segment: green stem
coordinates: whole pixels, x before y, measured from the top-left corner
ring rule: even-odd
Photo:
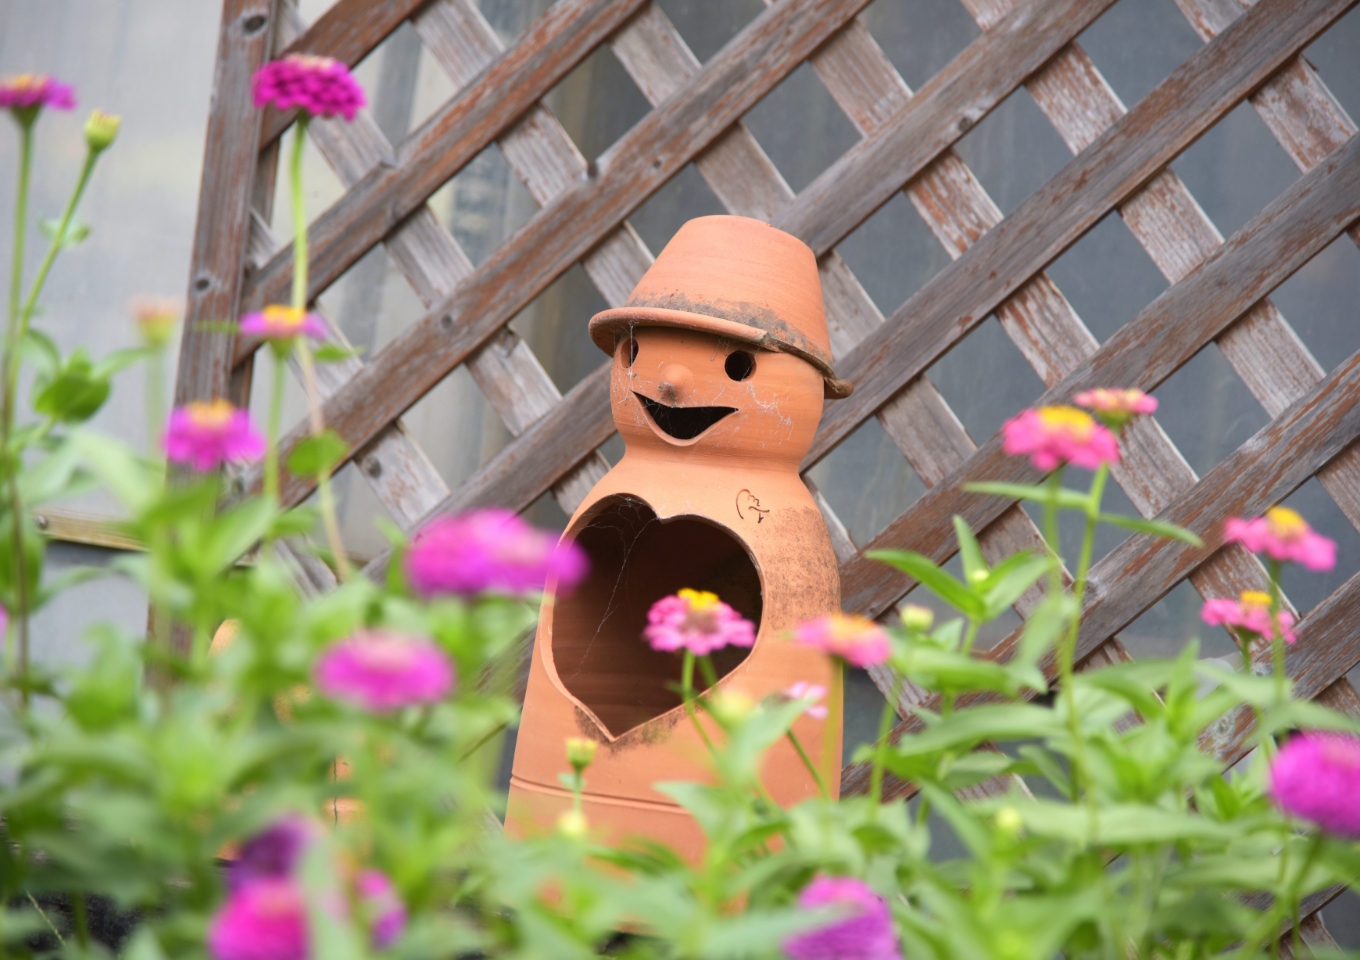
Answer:
[[[1270,610],[1272,630],[1272,659],[1277,701],[1282,704],[1287,697],[1287,681],[1285,657],[1285,648],[1281,621],[1282,595],[1279,583],[1280,562],[1272,559],[1268,566],[1269,578]]]
[[[717,752],[707,733],[700,722],[694,705],[693,680],[695,657],[693,652],[686,649],[683,656],[682,667],[682,697],[685,709],[700,737],[711,754],[716,758]]]
[[[19,318],[26,236],[28,195],[31,176],[33,139],[32,124],[21,124],[21,145],[18,187],[16,201],[11,280],[9,295],[9,322],[12,329]]]
[[[294,241],[294,268],[292,288],[292,307],[298,311],[306,310],[308,278],[308,235],[302,181],[302,163],[307,130],[308,118],[305,113],[300,115],[297,124],[290,164],[290,184],[295,236]]]
[[[891,732],[893,720],[897,715],[894,703],[886,701],[881,716],[871,773],[869,818],[871,822],[875,820],[881,801],[884,772],[884,759],[887,748],[887,742]]]
[[[279,451],[278,447],[281,428],[285,387],[285,357],[276,349],[273,353],[273,375],[267,432],[267,446],[264,483],[264,492],[266,497],[278,502],[280,485]]]
[[[794,732],[790,728],[786,735],[805,766],[814,779],[822,799],[826,800],[830,799],[828,791],[820,772],[812,762]]]
[[[163,463],[158,453],[161,433],[165,426],[164,398],[165,384],[163,356],[162,350],[158,348],[148,364],[148,377],[146,399],[148,422],[148,453],[150,457],[155,458],[157,463]]]
[[[60,220],[56,235],[51,243],[37,274],[22,311],[18,336],[21,339],[27,329],[42,289],[53,264],[60,251],[76,209],[89,181],[100,152],[88,150],[79,179]]]

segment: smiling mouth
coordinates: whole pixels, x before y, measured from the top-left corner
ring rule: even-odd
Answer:
[[[735,412],[736,408],[717,406],[676,407],[667,405],[635,392],[635,396],[642,404],[655,424],[667,435],[680,440],[694,439],[723,418]]]

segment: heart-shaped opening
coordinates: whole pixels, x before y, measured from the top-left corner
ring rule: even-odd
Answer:
[[[653,651],[641,635],[654,602],[685,587],[712,592],[759,627],[762,608],[761,580],[755,563],[743,545],[721,526],[695,516],[683,516],[661,521],[643,500],[623,496],[608,498],[586,517],[575,539],[591,562],[589,576],[570,596],[557,600],[553,614],[552,653],[558,677],[569,692],[596,716],[613,738],[680,705],[681,699],[673,687],[680,683],[682,654]],[[712,655],[718,677],[725,676],[747,657],[749,649],[728,647]]]

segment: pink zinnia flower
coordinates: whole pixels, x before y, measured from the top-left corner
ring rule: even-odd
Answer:
[[[587,566],[584,552],[573,543],[559,544],[553,534],[534,528],[510,510],[495,508],[467,512],[455,517],[440,517],[427,524],[412,541],[405,554],[406,570],[414,590],[426,596],[448,593],[470,595],[487,592],[521,596],[543,590],[547,584],[558,593],[568,592],[584,577]]]
[[[1151,415],[1158,407],[1158,400],[1138,389],[1098,388],[1077,393],[1072,400],[1078,406],[1091,410],[1096,418],[1113,430],[1119,430],[1137,415]]]
[[[291,878],[259,879],[232,892],[212,921],[208,933],[208,948],[216,960],[307,960],[309,949],[306,910],[301,891]]]
[[[1269,792],[1277,804],[1285,813],[1312,821],[1329,833],[1360,839],[1360,740],[1339,734],[1312,732],[1293,737],[1281,748],[1271,764]]]
[[[396,941],[405,929],[407,914],[406,908],[389,878],[379,870],[369,869],[359,873],[355,883],[359,904],[369,924],[373,946],[377,949],[384,949]]]
[[[727,646],[752,647],[755,641],[754,625],[712,593],[685,588],[654,603],[648,613],[648,626],[644,628],[643,635],[653,649],[660,651],[688,650],[697,656],[704,656]]]
[[[229,866],[227,876],[228,888],[234,891],[261,880],[287,878],[291,877],[310,843],[319,835],[320,827],[314,820],[298,815],[290,815],[282,818],[244,843],[237,857]]]
[[[827,691],[825,687],[808,683],[804,681],[799,681],[782,692],[791,700],[800,700],[807,699],[812,701],[804,711],[804,714],[815,719],[824,720],[828,715],[828,709],[826,705],[820,702],[826,695]]]
[[[1225,527],[1224,543],[1239,543],[1252,553],[1265,553],[1278,562],[1297,562],[1311,570],[1324,571],[1332,569],[1336,561],[1336,542],[1312,531],[1307,522],[1295,511],[1282,507],[1273,507],[1262,517],[1246,520],[1238,518],[1228,518]]]
[[[328,117],[342,114],[347,121],[353,121],[357,111],[366,104],[364,92],[345,64],[331,58],[300,54],[294,54],[261,66],[252,80],[254,106],[261,107],[272,103],[281,110],[299,108],[312,116]]]
[[[63,110],[73,110],[76,106],[73,88],[49,76],[24,73],[0,79],[0,108],[8,108],[16,111],[35,110],[45,107]]]
[[[313,339],[324,340],[328,332],[325,324],[319,316],[287,306],[269,305],[261,311],[247,314],[241,321],[238,331],[243,335],[263,338],[273,343],[290,343],[296,337],[305,335]]]
[[[1003,451],[1009,455],[1028,455],[1035,468],[1047,472],[1065,463],[1071,463],[1089,469],[1095,469],[1104,463],[1116,463],[1120,457],[1115,436],[1109,429],[1096,422],[1090,414],[1069,406],[1048,406],[1033,410],[1026,410],[1003,425]]]
[[[443,698],[453,686],[455,676],[453,667],[443,650],[427,639],[380,631],[361,631],[327,648],[319,659],[314,672],[315,684],[324,694],[334,699],[354,702],[368,711],[381,713],[421,703],[435,702]]]
[[[168,457],[174,462],[191,464],[195,470],[202,472],[213,470],[226,461],[249,461],[259,459],[266,452],[267,440],[252,426],[247,411],[237,409],[223,398],[208,403],[194,402],[172,411],[163,442]]]
[[[831,614],[800,624],[793,632],[794,640],[832,656],[839,657],[855,667],[864,668],[885,662],[891,654],[891,646],[887,633],[874,621],[859,615]]]
[[[793,960],[901,960],[901,954],[888,903],[860,880],[847,877],[831,877],[819,873],[800,894],[797,905],[804,910],[831,907],[841,908],[848,915],[825,926],[792,936],[783,942],[782,949]]]
[[[1201,611],[1202,620],[1209,625],[1222,625],[1243,630],[1273,641],[1274,632],[1270,610],[1271,599],[1269,594],[1259,591],[1243,591],[1238,600],[1228,599],[1212,599],[1205,602]],[[1295,643],[1296,635],[1290,630],[1295,620],[1290,612],[1282,609],[1278,615],[1283,640],[1288,643]]]

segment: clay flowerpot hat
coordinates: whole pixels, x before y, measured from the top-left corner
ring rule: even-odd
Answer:
[[[614,353],[617,335],[634,326],[664,326],[694,329],[762,348],[796,354],[822,372],[827,398],[848,397],[854,386],[835,377],[816,260],[810,248],[796,238],[759,220],[734,216],[710,216],[690,220],[681,227],[637,284],[625,306],[601,312],[591,319],[589,329],[593,341],[608,354]]]

